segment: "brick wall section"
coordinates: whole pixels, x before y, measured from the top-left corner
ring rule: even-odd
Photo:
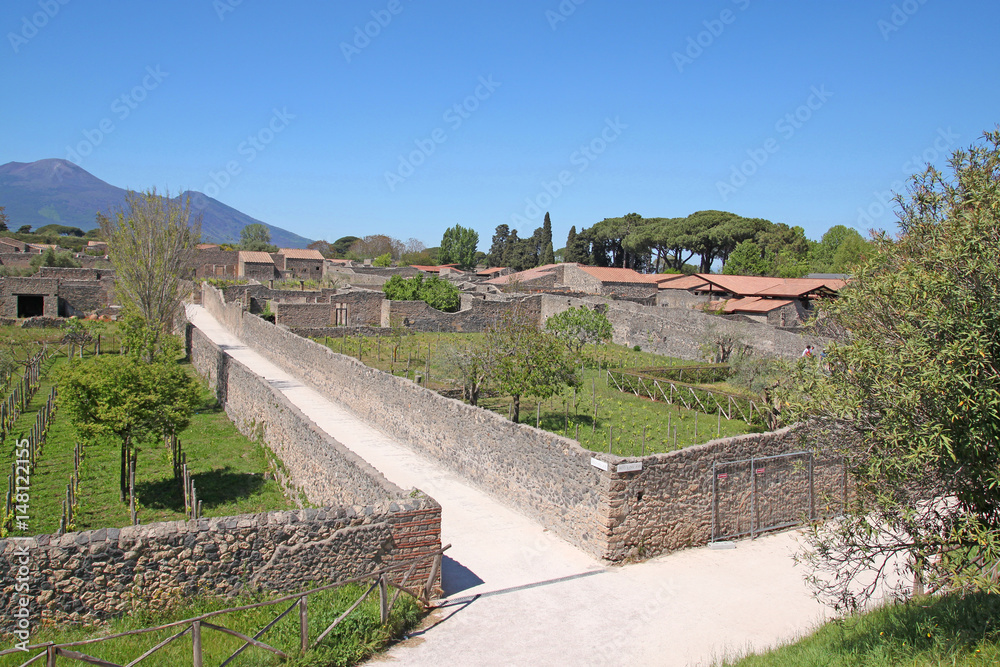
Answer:
[[[515,424],[497,414],[444,397],[404,379],[366,367],[358,361],[300,337],[223,302],[221,292],[206,284],[203,290],[203,305],[228,329],[256,351],[403,444],[439,462],[502,501],[532,517],[582,549],[598,557],[605,557],[606,534],[602,488],[606,483],[603,472],[589,465],[590,454],[573,441],[524,425]]]
[[[424,498],[388,501],[365,507],[325,508],[151,524],[66,534],[39,536],[26,540],[0,540],[0,590],[3,594],[0,630],[11,631],[18,595],[14,593],[19,561],[25,551],[30,562],[30,590],[32,622],[92,622],[126,613],[134,599],[164,607],[183,595],[206,594],[221,596],[258,588],[271,591],[290,591],[361,575],[441,546],[434,538],[434,525],[440,526],[440,509]],[[410,578],[409,586],[425,583],[430,569],[430,559]]]
[[[189,266],[193,271],[195,276],[201,278],[224,277],[235,277],[238,272],[238,251],[234,250],[210,249],[208,250],[197,250]]]

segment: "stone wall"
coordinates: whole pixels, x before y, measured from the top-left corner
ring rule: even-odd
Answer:
[[[13,614],[23,593],[31,602],[29,609],[34,627],[40,622],[91,622],[127,613],[134,601],[158,607],[168,605],[182,595],[229,595],[249,588],[276,591],[300,590],[310,585],[361,575],[439,548],[440,508],[426,498],[391,500],[374,506],[313,509],[162,523],[0,541],[0,589],[3,595],[0,629],[9,632],[16,620]],[[27,568],[28,591],[15,592],[21,565]],[[411,581],[427,581],[429,562]]]
[[[435,309],[422,301],[392,301],[387,299],[382,302],[381,323],[382,327],[388,327],[397,322],[407,329],[417,331],[439,331],[473,333],[483,331],[500,317],[518,307],[536,322],[540,314],[541,296],[533,296],[515,301],[487,301],[483,299],[468,299],[464,301],[469,305],[454,313],[448,313]]]
[[[703,360],[701,345],[717,333],[734,334],[746,341],[759,353],[791,359],[798,358],[807,344],[811,344],[822,350],[828,339],[781,330],[766,324],[732,320],[685,308],[664,308],[593,297],[580,299],[549,295],[542,295],[542,320],[572,307],[606,305],[608,318],[614,329],[613,342],[631,347],[637,345],[646,351],[689,360]]]
[[[600,456],[610,462],[612,471],[618,463],[642,461],[642,471],[613,474],[610,517],[613,524],[609,540],[618,559],[648,557],[662,552],[706,544],[712,535],[713,464],[804,451],[814,452],[814,509],[817,516],[830,516],[842,510],[844,488],[844,466],[837,449],[844,445],[847,434],[825,424],[811,423],[766,434],[753,434],[722,439],[668,453],[629,459]],[[781,496],[769,500],[778,503],[802,502],[808,497],[807,474],[802,474],[793,485],[775,489]],[[767,464],[759,464],[761,473],[767,470]],[[752,483],[749,473],[745,479]]]

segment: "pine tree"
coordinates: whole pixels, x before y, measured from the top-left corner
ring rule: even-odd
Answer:
[[[564,262],[571,263],[581,262],[577,255],[576,247],[577,241],[577,232],[574,224],[570,230],[567,238],[566,245],[563,257]]]
[[[552,240],[552,230],[549,212],[546,212],[543,223],[541,241],[541,251],[539,265],[547,265],[555,263],[554,250]]]
[[[515,249],[519,242],[518,233],[516,229],[513,229],[508,236],[504,249],[503,257],[501,265],[516,270],[513,266],[515,259]]]
[[[507,254],[508,240],[511,234],[509,226],[505,224],[497,225],[492,241],[491,247],[487,257],[487,262],[491,267],[506,266],[505,262],[505,258]]]

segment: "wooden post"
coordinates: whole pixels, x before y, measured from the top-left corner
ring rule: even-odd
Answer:
[[[380,613],[381,622],[384,626],[388,622],[389,618],[388,597],[386,575],[382,574],[379,578]]]
[[[57,656],[56,649],[54,646],[46,647],[46,667],[56,667],[56,658]]]
[[[643,427],[642,439],[642,443],[641,456],[645,457],[645,451],[646,435],[647,427],[645,424]]]
[[[301,596],[298,603],[299,609],[300,631],[300,647],[301,653],[305,654],[308,650],[309,639],[308,634],[307,596]]]
[[[193,661],[193,667],[203,667],[202,656],[202,648],[201,625],[201,621],[193,621],[192,626]]]
[[[540,424],[540,411],[541,401],[539,400],[536,404],[536,428],[538,428]]]
[[[721,405],[718,409],[718,416],[717,433],[717,437],[721,437],[721,418],[722,416]]]
[[[424,601],[428,601],[433,590],[433,584],[441,567],[442,555],[439,554],[433,558],[431,570],[423,591]]]
[[[614,427],[609,424],[609,440],[608,453],[610,454],[612,453],[613,441],[613,428]]]

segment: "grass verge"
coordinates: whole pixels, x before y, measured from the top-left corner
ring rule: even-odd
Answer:
[[[1000,596],[979,593],[965,596],[953,595],[934,598],[925,597],[876,609],[870,612],[828,622],[812,634],[792,644],[765,653],[720,662],[717,667],[925,667],[953,666],[968,667],[1000,664]]]
[[[233,661],[232,665],[262,667],[276,665],[321,667],[353,665],[369,657],[415,626],[423,616],[422,608],[416,600],[407,594],[402,594],[393,609],[387,624],[383,626],[380,621],[378,596],[373,594],[314,649],[303,655],[299,654],[299,615],[296,610],[288,614],[262,637],[261,641],[292,656],[287,663],[268,651],[251,647]],[[165,611],[140,607],[102,627],[61,625],[40,627],[31,637],[31,645],[46,642],[63,643],[157,626],[219,610],[276,599],[278,594],[246,594],[233,598],[190,598]],[[339,588],[310,595],[308,599],[310,644],[368,588],[350,584]],[[175,628],[112,640],[73,649],[115,664],[126,664],[179,630]],[[212,623],[252,636],[290,606],[290,602],[255,609],[228,613],[209,619]],[[203,627],[202,641],[204,665],[218,665],[244,643],[236,637]],[[141,664],[153,667],[171,667],[191,663],[192,648],[190,632],[144,660]],[[0,667],[21,665],[27,655],[19,652],[0,658]]]

